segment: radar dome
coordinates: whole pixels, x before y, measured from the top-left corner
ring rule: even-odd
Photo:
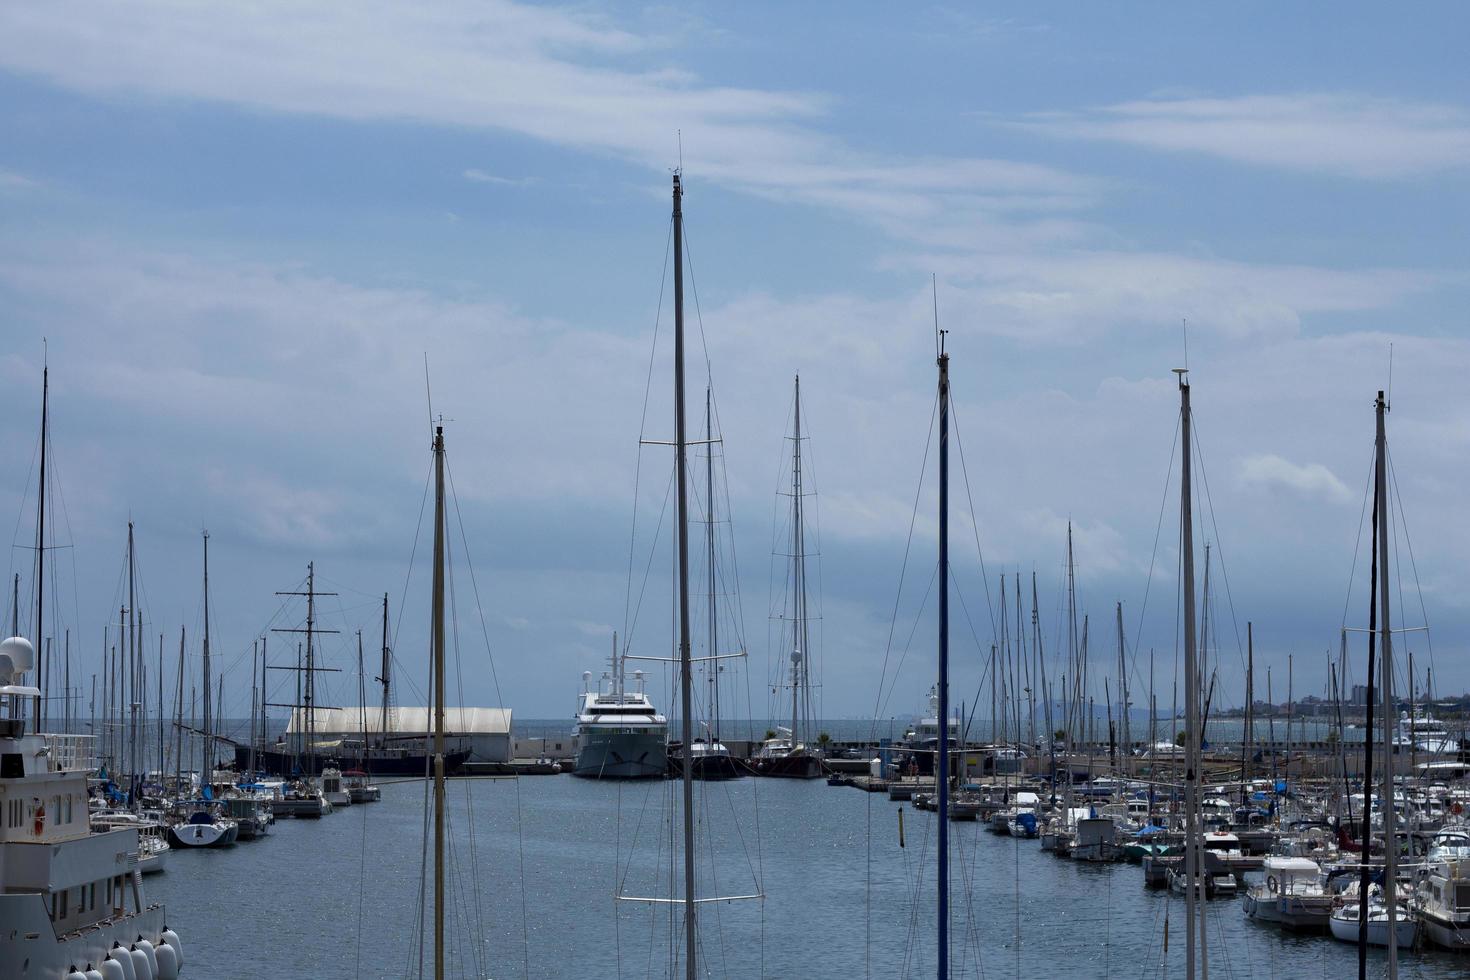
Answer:
[[[34,649],[30,641],[23,637],[12,637],[0,642],[0,677],[12,676],[28,672],[34,665]]]

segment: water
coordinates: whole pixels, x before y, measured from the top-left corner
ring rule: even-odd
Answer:
[[[711,977],[926,977],[934,975],[932,816],[903,806],[907,847],[898,848],[898,806],[880,795],[810,782],[748,779],[700,786],[701,893],[750,893],[757,872],[767,899],[701,906],[701,938]],[[453,876],[450,893],[453,976],[508,978],[666,977],[675,909],[613,902],[615,880],[622,877],[624,894],[668,895],[666,801],[678,783],[624,784],[581,780],[564,776],[455,780],[448,785]],[[188,977],[282,977],[343,978],[415,976],[425,787],[418,782],[383,784],[383,802],[350,807],[319,821],[279,821],[268,838],[219,851],[174,851],[167,872],[144,880],[150,900],[164,902],[186,946]],[[977,824],[954,824],[954,977],[1179,976],[1184,969],[1183,899],[1145,890],[1136,865],[1095,866],[1051,857],[1034,842],[993,836]],[[1294,936],[1246,922],[1238,899],[1209,903],[1211,977],[1345,977],[1356,975],[1355,949],[1328,936]],[[1401,956],[1401,977],[1464,978],[1470,959],[1428,949]],[[1383,953],[1373,952],[1370,974],[1383,975]],[[485,973],[475,973],[472,948],[484,955]],[[1162,951],[1165,915],[1170,935],[1167,962]],[[477,883],[483,928],[474,928]],[[711,851],[719,881],[710,881]]]

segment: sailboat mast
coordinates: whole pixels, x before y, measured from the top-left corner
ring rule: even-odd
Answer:
[[[129,676],[127,688],[129,695],[129,758],[130,782],[136,795],[137,777],[138,711],[137,680],[138,662],[135,604],[136,600],[135,578],[134,524],[128,521],[128,613],[127,617]]]
[[[1129,720],[1128,676],[1122,607],[1121,600],[1116,605],[1119,652],[1119,684],[1120,708],[1123,749],[1122,755],[1123,763],[1123,774],[1126,778],[1129,769],[1128,762],[1131,755],[1131,736]]]
[[[1184,640],[1186,703],[1186,808],[1185,893],[1187,926],[1186,955],[1186,977],[1192,980],[1196,975],[1195,966],[1198,924],[1196,916],[1197,892],[1200,882],[1199,827],[1197,817],[1201,734],[1199,730],[1199,681],[1197,673],[1196,626],[1192,516],[1190,387],[1185,370],[1176,369],[1181,400],[1182,473],[1181,478],[1180,543],[1183,569]]]
[[[799,693],[805,679],[808,648],[805,572],[804,523],[802,488],[801,443],[800,380],[799,375],[795,377],[794,394],[792,496],[793,502],[792,536],[794,607],[792,669],[792,728],[791,743],[793,751],[800,742],[799,721]]]
[[[948,355],[943,349],[944,332],[940,332],[941,348],[938,358],[939,380],[939,509],[938,600],[939,622],[938,647],[938,736],[936,764],[938,796],[937,820],[938,910],[937,960],[939,980],[949,980],[948,920],[949,916],[949,760],[948,703],[949,657],[948,556],[949,394]]]
[[[681,175],[673,174],[673,243],[675,322],[674,348],[676,451],[678,581],[680,691],[684,750],[687,763],[682,768],[684,886],[685,974],[688,980],[695,980],[697,973],[697,944],[695,886],[692,766],[687,762],[692,739],[691,663],[687,478],[687,443],[685,421],[684,330],[682,259],[683,244]]]
[[[213,746],[211,740],[211,693],[208,560],[208,545],[209,535],[206,529],[203,533],[203,689],[203,741],[204,757],[202,765],[202,778],[207,782],[212,776],[212,760]]]
[[[385,746],[389,731],[390,681],[390,663],[391,659],[388,641],[388,593],[383,595],[382,614],[381,663],[379,681],[382,687],[381,723],[379,728],[380,744]]]
[[[434,692],[434,759],[433,764],[434,828],[434,980],[443,980],[445,973],[445,776],[445,601],[444,590],[445,514],[443,425],[436,428],[433,448],[435,472],[434,563],[432,589],[432,664]]]
[[[710,731],[711,744],[718,742],[719,712],[718,660],[717,627],[715,511],[713,477],[712,390],[707,386],[706,395],[706,462],[707,534],[709,600],[709,668],[711,672],[711,707],[712,723]],[[691,759],[690,749],[685,747],[686,764]]]
[[[1397,844],[1395,832],[1394,791],[1394,767],[1392,727],[1395,716],[1393,694],[1393,671],[1391,655],[1390,588],[1388,581],[1388,528],[1391,505],[1387,484],[1386,419],[1387,406],[1383,391],[1378,391],[1376,404],[1376,494],[1380,502],[1377,530],[1377,550],[1380,573],[1380,614],[1384,764],[1382,798],[1384,841],[1384,899],[1388,917],[1387,974],[1390,980],[1397,980],[1397,927],[1396,882]]]
[[[314,618],[314,561],[308,563],[307,596],[307,608],[305,646],[304,705],[306,719],[308,771],[309,776],[315,775],[316,754],[314,692],[314,644],[313,640]]]
[[[362,741],[362,764],[361,768],[366,769],[367,728],[367,709],[365,701],[365,674],[363,652],[362,630],[357,630],[360,725]]]
[[[43,365],[43,401],[42,405],[36,538],[36,618],[33,631],[35,635],[34,648],[37,652],[42,650],[44,622],[44,589],[45,521],[49,391],[49,365]],[[41,730],[45,721],[43,701],[39,693],[35,696],[33,716],[37,730]],[[37,680],[37,690],[44,689],[45,659],[41,657]]]

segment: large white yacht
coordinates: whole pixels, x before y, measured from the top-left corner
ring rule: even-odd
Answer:
[[[0,643],[0,802],[0,923],[0,976],[38,980],[69,980],[77,976],[142,976],[170,980],[178,978],[183,956],[179,936],[166,927],[164,907],[144,902],[139,861],[139,830],[132,826],[92,833],[90,826],[87,777],[92,768],[90,736],[26,733],[23,702],[39,696],[38,688],[21,684],[19,678],[33,667],[34,652],[30,641],[14,636]]]
[[[584,673],[584,690],[580,697],[579,711],[573,732],[578,748],[573,774],[581,777],[618,779],[660,778],[667,774],[667,718],[657,712],[644,690],[643,671],[634,671],[635,691],[626,690],[623,659],[614,654],[610,672],[605,672],[597,689],[592,689],[590,672]]]
[[[1460,751],[1460,742],[1451,737],[1444,723],[1423,709],[1416,709],[1412,715],[1408,711],[1401,712],[1394,741],[1396,752],[1412,751],[1417,753],[1435,755],[1452,755]]]

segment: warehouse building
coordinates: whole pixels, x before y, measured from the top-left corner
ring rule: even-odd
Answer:
[[[431,737],[432,719],[430,709],[423,707],[392,707],[385,724],[381,705],[365,707],[313,708],[312,713],[314,724],[307,726],[307,709],[293,708],[285,734],[288,743],[299,736],[310,736],[320,752],[334,742],[356,745],[363,743],[365,732],[367,744],[374,747],[386,739],[389,744],[410,742]],[[445,712],[447,748],[450,752],[469,750],[469,763],[506,763],[512,758],[512,709],[479,707],[446,707]]]

